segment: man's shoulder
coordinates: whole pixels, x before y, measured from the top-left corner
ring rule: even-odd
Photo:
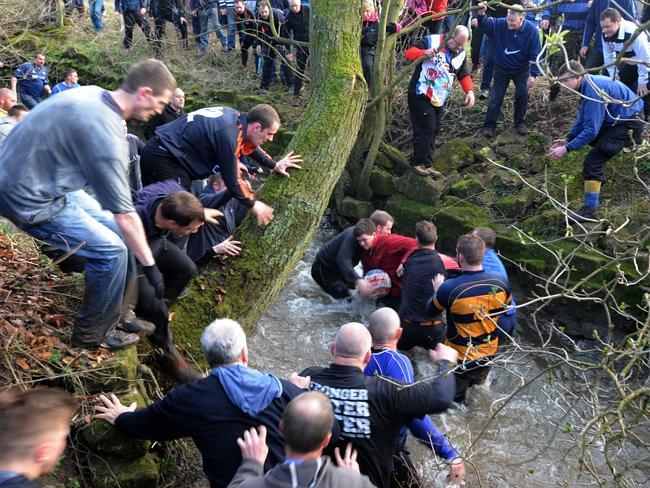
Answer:
[[[327,368],[319,366],[312,366],[303,370],[300,374],[300,376],[309,376],[313,377],[317,375],[319,375],[326,371]]]

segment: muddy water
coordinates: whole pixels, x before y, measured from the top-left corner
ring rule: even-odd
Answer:
[[[575,461],[576,453],[570,450],[573,444],[568,435],[558,431],[554,426],[574,422],[574,417],[566,417],[556,403],[559,396],[558,388],[578,389],[580,384],[570,371],[558,368],[522,391],[499,412],[495,413],[505,398],[520,385],[523,379],[530,379],[540,374],[548,365],[547,360],[532,355],[512,354],[512,365],[492,369],[488,384],[469,390],[467,409],[453,408],[440,415],[432,416],[434,422],[461,455],[469,459],[467,486],[512,487],[591,486],[593,478],[578,475]],[[253,366],[272,371],[285,377],[310,365],[326,365],[330,361],[327,347],[339,326],[350,321],[364,321],[375,306],[356,297],[350,302],[333,300],[319,289],[310,277],[310,266],[319,247],[336,233],[331,228],[323,228],[317,235],[277,301],[260,322],[257,333],[249,342]],[[410,439],[413,456],[430,486],[445,486],[446,466],[429,451]],[[424,354],[417,350],[412,356],[418,377],[425,377],[430,367]],[[524,345],[533,339],[527,335],[526,327],[520,325],[516,338]],[[647,479],[639,471],[634,478]],[[584,415],[578,410],[572,415]]]

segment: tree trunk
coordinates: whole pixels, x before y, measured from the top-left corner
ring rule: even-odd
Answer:
[[[248,216],[237,231],[237,237],[242,241],[243,251],[240,257],[228,260],[225,265],[211,264],[206,272],[197,278],[191,293],[174,308],[175,316],[170,324],[179,347],[197,351],[199,334],[209,322],[219,317],[227,317],[239,321],[249,333],[277,297],[317,229],[334,187],[344,168],[360,128],[367,98],[367,89],[362,80],[359,49],[360,39],[361,0],[323,0],[312,3],[311,31],[310,35],[313,94],[302,121],[288,149],[303,155],[303,171],[292,171],[290,179],[272,175],[262,189],[259,199],[275,208],[275,219],[265,228],[257,226],[252,215]]]

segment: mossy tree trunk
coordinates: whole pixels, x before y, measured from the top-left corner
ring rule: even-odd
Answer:
[[[198,277],[192,292],[174,308],[175,315],[171,324],[178,346],[196,351],[200,332],[211,321],[221,316],[238,320],[249,332],[277,297],[317,229],[334,187],[344,168],[359,131],[367,98],[367,89],[362,80],[359,49],[362,0],[319,0],[312,3],[311,31],[310,35],[313,95],[294,138],[287,149],[303,155],[303,171],[292,171],[290,179],[272,175],[262,189],[259,199],[275,208],[275,218],[268,227],[257,227],[252,214],[248,216],[237,231],[237,237],[243,242],[242,256],[230,260],[223,266],[212,264],[204,275]]]

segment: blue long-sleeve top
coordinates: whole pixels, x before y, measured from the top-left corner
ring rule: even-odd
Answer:
[[[588,11],[585,21],[585,27],[582,43],[583,47],[589,47],[591,40],[595,35],[595,41],[592,48],[597,52],[602,52],[602,45],[601,41],[602,35],[602,30],[600,26],[600,17],[603,11],[610,7],[615,8],[620,12],[622,17],[627,20],[636,20],[637,16],[637,12],[635,0],[594,0]]]
[[[565,138],[570,141],[565,148],[569,150],[576,150],[593,141],[603,125],[613,126],[617,120],[633,118],[635,114],[643,108],[643,101],[625,85],[619,81],[613,80],[605,76],[585,74],[578,91],[582,94],[578,116],[572,128]],[[612,102],[605,103],[607,99]]]
[[[562,30],[581,31],[584,29],[587,15],[589,10],[588,4],[589,0],[575,0],[571,3],[563,3],[552,5],[555,0],[546,0],[547,7],[543,12],[542,19],[549,20],[553,17],[563,15],[564,17],[564,21],[562,25]]]
[[[389,377],[401,382],[408,384],[414,383],[414,372],[411,362],[406,356],[388,348],[373,348],[371,359],[364,371],[365,376],[372,376],[376,373],[383,376]],[[410,430],[415,437],[434,450],[437,454],[449,462],[459,456],[445,436],[438,431],[428,416],[424,417],[412,419],[400,432],[399,447],[404,445],[407,435],[406,429]]]
[[[483,271],[494,274],[509,282],[509,278],[506,270],[502,262],[493,248],[487,248],[486,249],[482,263]],[[516,309],[514,308],[509,308],[503,315],[516,315]],[[513,297],[510,304],[512,307],[517,306]]]
[[[541,49],[540,38],[535,23],[525,19],[521,27],[516,30],[509,30],[506,18],[495,19],[479,14],[478,19],[485,33],[493,38],[495,42],[495,60],[498,67],[508,71],[520,71],[530,67],[530,76],[537,77],[540,73],[536,63],[536,59]]]

